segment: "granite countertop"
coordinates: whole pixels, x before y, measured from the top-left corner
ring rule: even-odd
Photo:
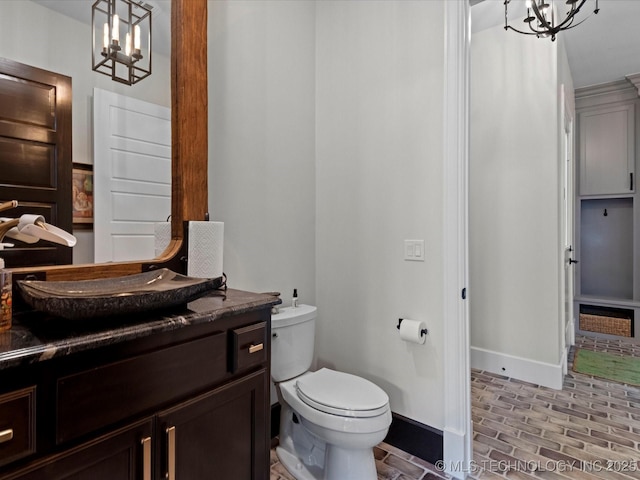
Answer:
[[[111,319],[103,319],[75,321],[49,317],[34,311],[14,318],[12,329],[0,334],[0,369],[39,362],[99,347],[179,329],[187,326],[208,323],[225,316],[243,313],[281,303],[280,298],[270,295],[230,289],[224,291],[216,290],[184,306],[136,316],[124,316]]]

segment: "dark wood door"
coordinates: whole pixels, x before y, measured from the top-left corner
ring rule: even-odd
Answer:
[[[158,415],[159,433],[162,437],[158,478],[178,479],[265,480],[269,478],[268,440],[266,425],[268,420],[266,392],[267,372],[263,369],[252,374],[177,406]]]
[[[72,138],[71,107],[72,101],[71,78],[58,74],[5,59],[0,59],[0,201],[18,200],[20,206],[16,209],[1,212],[0,216],[14,218],[24,213],[43,215],[46,221],[69,232],[72,230]],[[72,261],[71,248],[43,241],[30,245],[17,241],[6,239],[16,246],[2,252],[7,267],[41,265],[68,264]]]
[[[67,451],[62,454],[49,457],[34,463],[28,468],[8,475],[4,480],[141,480],[152,479],[152,431],[153,423],[152,419],[147,419]]]

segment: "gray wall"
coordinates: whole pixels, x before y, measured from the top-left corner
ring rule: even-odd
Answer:
[[[581,294],[602,297],[612,297],[633,300],[633,263],[629,260],[633,258],[633,201],[630,197],[625,199],[602,199],[582,200],[580,230]],[[606,208],[607,216],[603,215]]]

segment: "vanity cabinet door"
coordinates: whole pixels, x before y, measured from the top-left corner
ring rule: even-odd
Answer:
[[[158,434],[161,438],[162,459],[159,478],[175,479],[267,480],[269,476],[268,441],[267,434],[268,412],[267,391],[268,379],[266,370],[263,369],[160,413],[158,417]]]
[[[152,434],[153,422],[150,418],[113,432],[59,454],[46,457],[31,464],[26,468],[3,477],[4,480],[152,480]]]

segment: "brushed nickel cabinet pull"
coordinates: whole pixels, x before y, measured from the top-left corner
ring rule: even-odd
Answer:
[[[249,348],[249,353],[252,354],[257,352],[263,350],[264,346],[263,343],[259,343],[261,344],[255,345],[252,344]]]
[[[13,429],[5,429],[7,430],[0,431],[0,443],[4,443],[9,441],[13,439]]]
[[[151,437],[146,437],[141,440],[143,451],[143,475],[142,480],[151,480]]]
[[[175,426],[171,426],[166,431],[167,435],[168,449],[167,468],[167,472],[166,476],[167,480],[175,480],[175,468],[176,464],[175,451],[176,444],[175,433]]]

